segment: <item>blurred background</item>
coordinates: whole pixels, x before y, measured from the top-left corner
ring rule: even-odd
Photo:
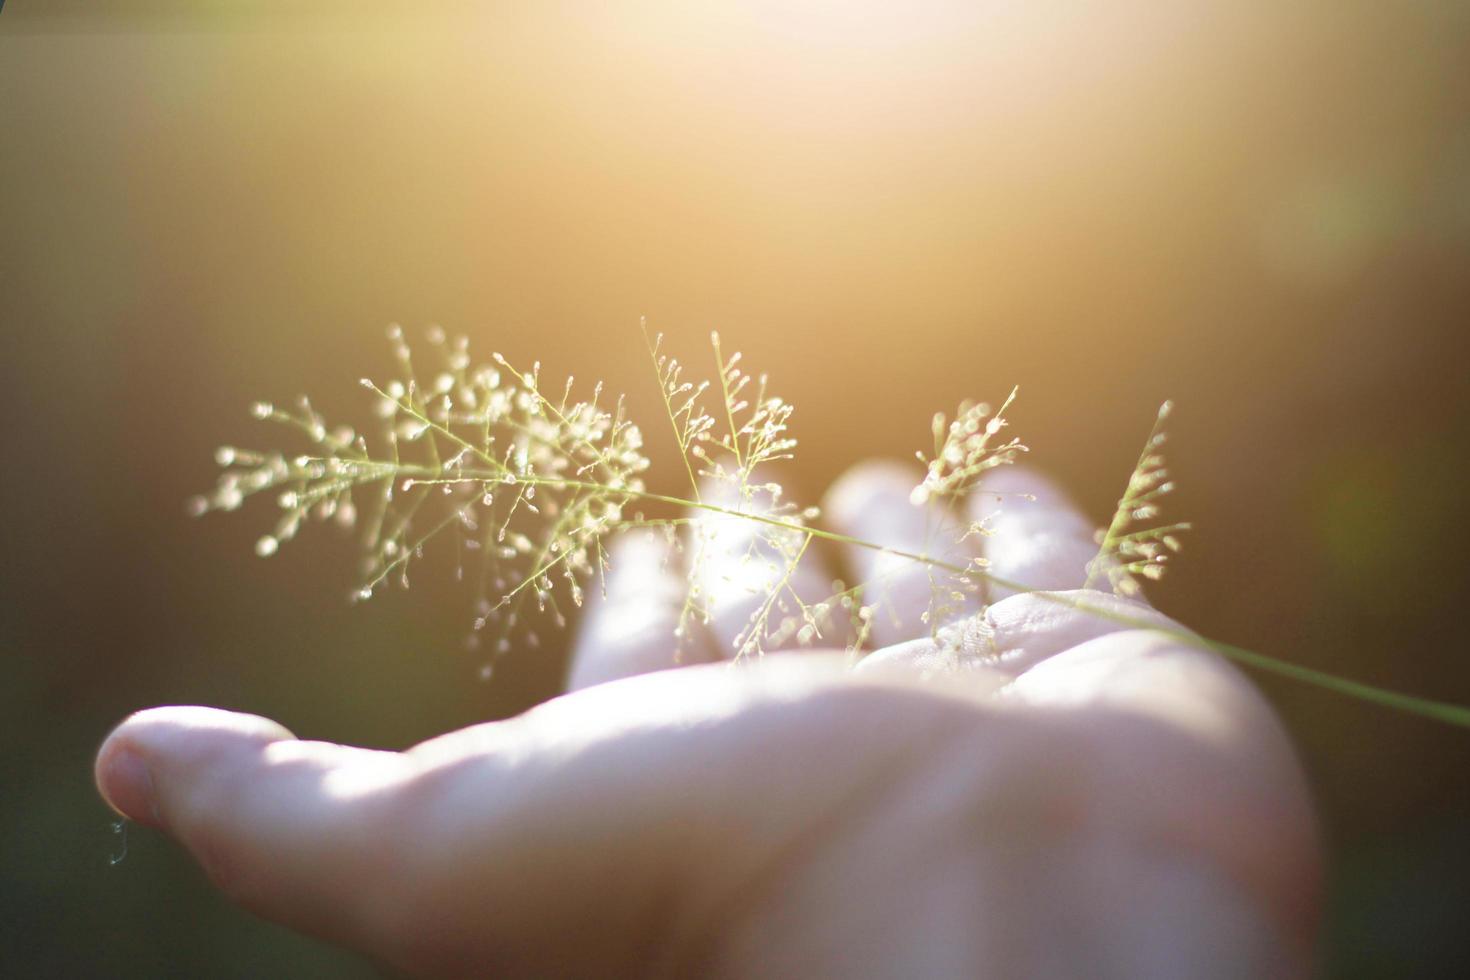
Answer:
[[[309,394],[332,418],[360,424],[369,411],[358,377],[388,373],[387,323],[468,333],[474,346],[628,391],[635,414],[657,420],[639,316],[700,366],[714,327],[794,403],[807,500],[852,461],[923,447],[932,411],[1021,386],[1014,429],[1101,523],[1162,399],[1175,397],[1172,512],[1199,528],[1156,601],[1211,637],[1421,695],[1470,704],[1465,625],[1470,406],[1464,338],[1470,318],[1470,5],[1455,2],[1113,3],[846,2],[453,4],[8,0],[0,19],[0,962],[7,976],[373,976],[370,965],[234,911],[157,835],[134,832],[125,862],[89,774],[96,743],[124,713],[146,705],[193,701],[272,715],[304,736],[391,747],[522,708],[557,691],[561,650],[517,651],[485,685],[463,647],[464,596],[433,584],[350,608],[351,542],[321,527],[267,562],[251,553],[272,508],[192,522],[182,503],[214,481],[213,448],[281,441],[247,417],[250,401]],[[1297,740],[1316,789],[1333,861],[1323,964],[1331,977],[1470,977],[1470,734],[1262,676]],[[653,483],[675,489],[680,470],[664,466]],[[655,459],[673,456],[649,424]]]

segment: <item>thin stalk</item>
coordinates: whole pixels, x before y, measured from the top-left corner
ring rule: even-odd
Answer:
[[[645,341],[659,386],[660,394],[679,450],[680,456],[690,483],[691,491],[697,501],[700,497],[699,483],[689,459],[688,448],[684,441],[659,363],[657,349],[654,342],[649,338],[645,324],[643,331]]]
[[[734,417],[728,379],[728,370],[723,357],[718,333],[711,333],[711,342],[721,386],[722,398],[730,434],[730,447],[736,461],[737,466],[743,473],[744,465],[738,442],[739,436]]]
[[[1348,697],[1463,728],[1470,728],[1470,707],[1410,695],[1296,664],[1220,641],[1208,639],[1184,630],[1159,627],[1156,623],[1105,609],[1053,592],[1032,590],[1029,586],[992,573],[947,562],[924,553],[887,546],[853,536],[776,517],[744,512],[704,501],[588,481],[541,477],[516,478],[519,484],[608,494],[681,508],[691,508],[787,530],[833,543],[887,553],[968,578],[980,577],[992,585],[1031,594],[1127,626],[1161,632],[1185,644],[1211,651],[1245,666],[1322,688]],[[415,483],[481,483],[504,482],[505,470],[493,459],[498,471],[465,471],[455,478],[443,479],[437,469],[423,465],[364,461],[358,464],[380,470],[386,480],[399,476],[415,477]],[[390,564],[373,582],[376,586],[401,560]],[[434,531],[458,516],[457,512]],[[419,417],[433,427],[443,427]]]

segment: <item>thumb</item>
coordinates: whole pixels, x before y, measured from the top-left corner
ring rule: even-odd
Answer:
[[[103,741],[94,772],[101,795],[123,816],[162,830],[181,842],[225,895],[262,916],[327,939],[379,951],[387,934],[383,882],[389,879],[394,829],[386,791],[402,780],[404,768],[400,755],[295,739],[284,727],[261,717],[201,707],[170,707],[145,710],[126,719]]]

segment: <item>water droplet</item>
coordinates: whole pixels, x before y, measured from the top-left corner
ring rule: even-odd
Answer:
[[[108,856],[109,865],[115,866],[123,861],[128,855],[127,820],[111,822],[111,831],[120,837],[120,851],[116,854]]]

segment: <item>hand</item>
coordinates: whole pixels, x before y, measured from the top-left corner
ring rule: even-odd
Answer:
[[[569,693],[508,721],[473,726],[397,754],[301,740],[264,718],[194,707],[152,708],[123,721],[98,752],[97,779],[105,798],[124,815],[177,837],[227,895],[269,919],[356,949],[416,975],[514,975],[1281,977],[1309,974],[1320,875],[1314,823],[1300,771],[1280,725],[1255,691],[1230,665],[1173,635],[1121,624],[1100,610],[1178,630],[1145,605],[1093,592],[998,595],[985,612],[960,612],[960,644],[935,645],[918,617],[929,597],[929,572],[880,552],[847,555],[859,577],[877,579],[880,604],[871,639],[882,647],[852,669],[840,653],[782,653],[734,667],[716,662],[752,608],[739,539],[748,522],[729,521],[702,577],[716,616],[706,638],[675,667],[670,636],[683,583],[653,538],[621,542],[605,599],[588,611],[574,655]],[[1003,469],[986,490],[1032,490],[1036,502],[1007,498],[994,536],[979,540],[997,576],[1052,590],[1079,589],[1093,529],[1039,476]],[[828,497],[829,524],[857,537],[921,549],[935,522],[907,503],[912,474],[871,465],[846,476]],[[813,597],[831,580],[811,567],[791,584]]]

